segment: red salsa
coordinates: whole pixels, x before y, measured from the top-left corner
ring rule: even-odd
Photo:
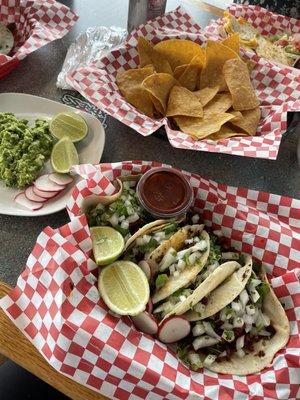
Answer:
[[[154,168],[143,175],[138,184],[137,193],[139,199],[142,205],[147,211],[156,216],[165,217],[170,217],[179,215],[185,213],[191,205],[193,201],[193,192],[189,183],[180,172],[169,168]]]

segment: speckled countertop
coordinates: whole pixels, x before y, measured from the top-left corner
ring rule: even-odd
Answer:
[[[227,155],[181,150],[172,148],[168,142],[155,135],[145,138],[137,134],[132,130],[118,121],[108,116],[107,123],[105,148],[101,159],[102,163],[134,159],[140,159],[161,161],[204,176],[222,183],[250,188],[300,198],[300,168],[297,161],[297,133],[290,135],[281,145],[277,161],[272,161]],[[4,79],[0,81],[0,92],[22,92],[42,96],[59,101],[63,92],[56,88],[56,79],[62,65],[68,47],[79,33],[90,26],[103,25],[109,26],[114,25],[126,27],[127,11],[127,2],[123,0],[116,0],[112,2],[108,0],[80,0],[70,1],[60,1],[76,11],[80,18],[72,32],[65,36],[62,40],[56,41],[40,49],[25,59],[17,69]],[[65,210],[49,216],[29,218],[0,215],[0,279],[12,285],[16,282],[17,278],[21,271],[40,231],[47,225],[54,227],[60,226],[69,220]],[[193,14],[195,19],[203,25],[208,22],[211,16],[190,6],[186,6],[189,12]],[[168,10],[174,8],[183,1],[169,1],[167,6]]]

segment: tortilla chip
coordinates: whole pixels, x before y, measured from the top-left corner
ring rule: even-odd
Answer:
[[[170,66],[167,60],[164,59],[161,55],[156,52],[150,42],[148,41],[143,37],[139,37],[137,46],[139,57],[140,63],[140,67],[143,67],[149,65],[153,65],[155,69],[156,72],[161,73],[159,72],[172,74],[172,71]]]
[[[219,90],[219,86],[214,86],[216,87],[210,87],[204,88],[194,92],[194,93],[199,99],[202,104],[202,106],[204,106],[212,100],[218,92]]]
[[[209,117],[197,118],[181,116],[173,117],[179,127],[183,132],[192,136],[195,140],[199,140],[205,138],[210,135],[220,130],[222,125],[223,125],[228,121],[234,118],[234,116],[230,114],[226,113],[222,113],[214,115],[209,115]]]
[[[183,74],[186,69],[190,64],[183,64],[185,65],[180,65],[176,67],[173,73],[174,78],[177,79]]]
[[[152,98],[156,99],[155,103],[155,107],[161,114],[165,115],[170,91],[174,85],[179,83],[172,77],[174,76],[164,73],[156,73],[158,74],[153,74],[144,79],[142,83],[142,87],[152,96]]]
[[[203,117],[203,109],[202,105],[197,97],[192,92],[185,88],[180,86],[173,86],[169,96],[168,105],[167,109],[166,116],[178,116]]]
[[[208,87],[212,87],[219,86],[219,91],[227,91],[227,86],[223,74],[223,66],[227,60],[235,59],[239,59],[239,55],[229,48],[225,46],[218,42],[214,41],[208,40],[206,44],[205,53],[205,63],[202,69],[200,76],[200,89]]]
[[[247,136],[247,135],[243,130],[233,126],[231,123],[230,123],[223,125],[219,131],[213,134],[206,138],[208,139],[216,141],[220,140],[225,139],[236,136]]]
[[[232,124],[233,125],[237,127],[240,128],[248,134],[252,136],[256,135],[257,128],[260,120],[261,114],[260,109],[261,108],[257,107],[251,110],[245,110],[242,112],[237,111],[233,111],[230,113],[236,116],[231,122]]]
[[[150,76],[154,73],[153,67],[144,67],[146,68],[133,69],[117,73],[116,83],[121,93],[126,100],[127,101],[139,110],[144,113],[149,117],[153,118],[153,105],[148,93],[142,86],[142,82],[143,82],[145,78]]]
[[[201,70],[203,66],[203,61],[200,56],[195,56],[189,65],[187,65],[184,71],[180,76],[178,79],[181,85],[191,91],[194,91],[197,87],[197,83],[198,85]]]
[[[229,90],[232,96],[233,106],[234,110],[247,110],[252,109],[258,107],[260,103],[257,97],[253,87],[251,83],[248,69],[246,65],[242,60],[238,59],[231,59],[226,61],[223,68],[224,77]]]
[[[174,71],[176,67],[186,64],[189,64],[193,58],[197,55],[204,61],[204,52],[200,45],[190,40],[176,39],[171,39],[169,40],[165,40],[158,43],[154,46],[154,49],[168,61],[173,71]]]
[[[153,48],[149,41],[147,40],[143,37],[138,37],[137,49],[139,57],[139,63],[140,67],[142,67],[152,64],[152,56]]]
[[[234,34],[229,36],[220,42],[225,46],[228,47],[236,53],[239,54],[240,48],[240,44],[239,33],[234,33]]]
[[[232,105],[232,97],[230,93],[220,93],[222,94],[218,94],[203,108],[204,116],[210,116],[208,115],[223,113],[227,111]]]

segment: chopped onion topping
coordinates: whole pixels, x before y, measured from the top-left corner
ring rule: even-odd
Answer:
[[[242,306],[243,310],[244,309],[249,300],[249,296],[246,290],[243,290],[240,294],[239,296],[240,302]]]
[[[207,334],[208,335],[215,338],[219,340],[221,340],[221,338],[213,329],[212,325],[207,321],[203,321],[203,324],[205,331]]]
[[[205,329],[203,325],[202,321],[198,321],[193,328],[192,331],[193,336],[199,336],[204,334],[205,333]]]
[[[129,224],[128,220],[125,220],[121,222],[121,228],[128,229],[129,228]]]
[[[175,249],[172,247],[170,247],[165,254],[161,261],[159,265],[159,271],[161,272],[165,270],[173,264],[176,260],[177,253]],[[175,269],[175,266],[174,267]]]
[[[239,260],[239,256],[240,257],[239,253],[231,252],[223,252],[221,256],[223,260]]]
[[[234,317],[233,320],[233,327],[235,328],[239,328],[243,326],[244,325],[244,321],[243,318],[239,317]]]
[[[137,213],[133,213],[133,214],[127,217],[127,221],[130,223],[134,223],[139,220],[139,215]]]
[[[228,330],[226,329],[223,331],[222,338],[228,342],[230,342],[234,341],[235,337],[234,332],[233,330]]]
[[[117,226],[119,221],[118,222],[118,217],[116,213],[114,213],[109,219],[108,221],[110,222],[112,226]]]
[[[231,304],[231,306],[234,312],[239,315],[240,314],[243,312],[242,306],[240,302],[238,300],[237,302],[233,301]]]
[[[193,224],[197,224],[199,221],[200,216],[197,214],[195,214],[191,219]]]
[[[202,336],[200,336],[196,338],[193,342],[193,346],[196,351],[201,348],[208,347],[216,344],[219,343],[219,340],[210,336],[206,335]]]
[[[248,315],[252,315],[252,317],[255,313],[256,309],[254,305],[252,304],[246,306],[246,311]]]
[[[237,351],[243,348],[244,347],[245,335],[241,336],[236,340],[236,349]]]
[[[223,329],[231,330],[233,329],[233,325],[228,322],[224,322],[221,327]]]
[[[212,354],[208,354],[204,360],[203,363],[204,366],[208,366],[212,365],[215,361],[217,357],[217,355]]]
[[[199,354],[194,352],[189,352],[187,356],[187,358],[190,364],[191,368],[195,371],[203,367],[203,363],[202,362]]]

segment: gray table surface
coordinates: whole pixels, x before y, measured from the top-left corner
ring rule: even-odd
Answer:
[[[300,198],[300,169],[297,162],[297,144],[296,135],[292,135],[281,144],[279,155],[276,161],[175,149],[170,146],[168,142],[154,136],[145,138],[135,132],[115,119],[108,117],[107,123],[105,148],[101,160],[103,162],[110,162],[135,159],[155,160],[167,163],[207,177],[222,183],[250,188]],[[18,68],[0,82],[0,92],[19,92],[37,95],[60,101],[62,91],[56,88],[56,79],[62,65],[67,49],[77,35],[89,26],[112,25],[126,27],[128,2],[124,0],[66,0],[61,2],[72,8],[80,17],[74,29],[62,39],[49,44],[28,56]],[[68,216],[64,210],[53,215],[41,217],[29,218],[0,215],[0,279],[11,285],[15,284],[39,233],[46,226],[58,227],[68,221]],[[203,27],[208,22],[211,16],[188,3],[185,7]],[[172,9],[184,1],[172,1],[168,0],[167,9]]]

